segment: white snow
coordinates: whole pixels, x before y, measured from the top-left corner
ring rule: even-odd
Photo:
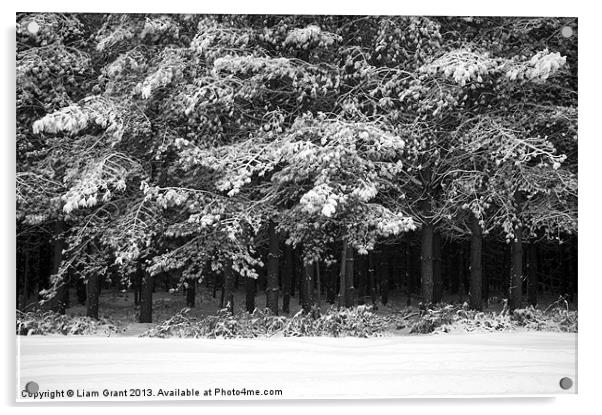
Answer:
[[[194,388],[200,391],[201,397],[176,399],[259,399],[251,396],[202,396],[205,389],[281,389],[283,399],[314,398],[374,398],[383,397],[465,395],[545,395],[577,392],[577,385],[566,391],[559,387],[560,378],[567,376],[576,381],[576,363],[577,335],[565,333],[512,332],[484,334],[407,336],[363,339],[353,338],[287,338],[218,340],[206,339],[163,339],[120,337],[40,336],[18,336],[18,401],[30,401],[34,399],[21,397],[26,382],[35,381],[40,385],[40,391],[64,390],[99,391],[100,395],[96,400],[170,399],[163,397],[138,398],[130,397],[103,398],[103,390],[117,390],[133,388],[151,388],[155,394],[159,388],[174,389]]]

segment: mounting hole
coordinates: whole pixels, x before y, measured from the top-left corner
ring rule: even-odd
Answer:
[[[39,386],[36,382],[32,381],[30,381],[25,385],[25,389],[27,393],[33,394],[37,393],[39,390]]]
[[[573,34],[573,30],[572,27],[568,26],[564,26],[561,30],[561,35],[566,38],[570,38]]]
[[[571,388],[573,384],[573,382],[571,378],[567,377],[563,377],[560,381],[559,383],[561,388],[565,390],[567,390]]]
[[[33,21],[31,21],[27,26],[27,28],[28,32],[34,35],[37,34],[40,28],[39,24],[37,22]]]

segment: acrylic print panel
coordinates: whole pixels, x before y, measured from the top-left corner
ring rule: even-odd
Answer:
[[[17,398],[18,402],[339,398],[438,396],[511,396],[574,394],[577,390],[577,19],[568,17],[498,17],[92,14],[18,13],[16,26],[17,202]]]

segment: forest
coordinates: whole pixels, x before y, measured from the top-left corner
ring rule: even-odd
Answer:
[[[16,295],[17,313],[49,312],[65,316],[78,304],[91,321],[109,315],[102,302],[103,292],[130,296],[128,308],[138,323],[156,323],[162,297],[175,298],[179,308],[193,309],[208,300],[219,315],[262,312],[277,316],[299,313],[315,319],[326,310],[400,310],[411,307],[421,313],[456,304],[469,311],[543,309],[558,301],[574,310],[577,306],[577,114],[577,18],[540,17],[455,17],[288,15],[183,15],[19,13],[16,24]]]

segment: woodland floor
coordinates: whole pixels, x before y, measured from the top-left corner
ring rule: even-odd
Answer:
[[[193,399],[245,399],[244,395],[203,397],[204,389],[281,389],[283,399],[314,398],[354,398],[451,395],[542,395],[576,393],[576,382],[569,391],[559,388],[560,378],[567,376],[576,381],[576,351],[577,333],[507,332],[440,336],[436,335],[370,338],[327,338],[213,339],[167,339],[120,337],[60,336],[17,336],[17,345],[20,358],[17,363],[19,391],[32,379],[40,385],[40,391],[59,389],[95,390],[101,392],[100,399],[134,400],[135,398],[102,398],[102,389],[151,388],[154,396],[143,399],[169,399],[155,396],[159,388],[195,388],[201,391],[201,396]]]

